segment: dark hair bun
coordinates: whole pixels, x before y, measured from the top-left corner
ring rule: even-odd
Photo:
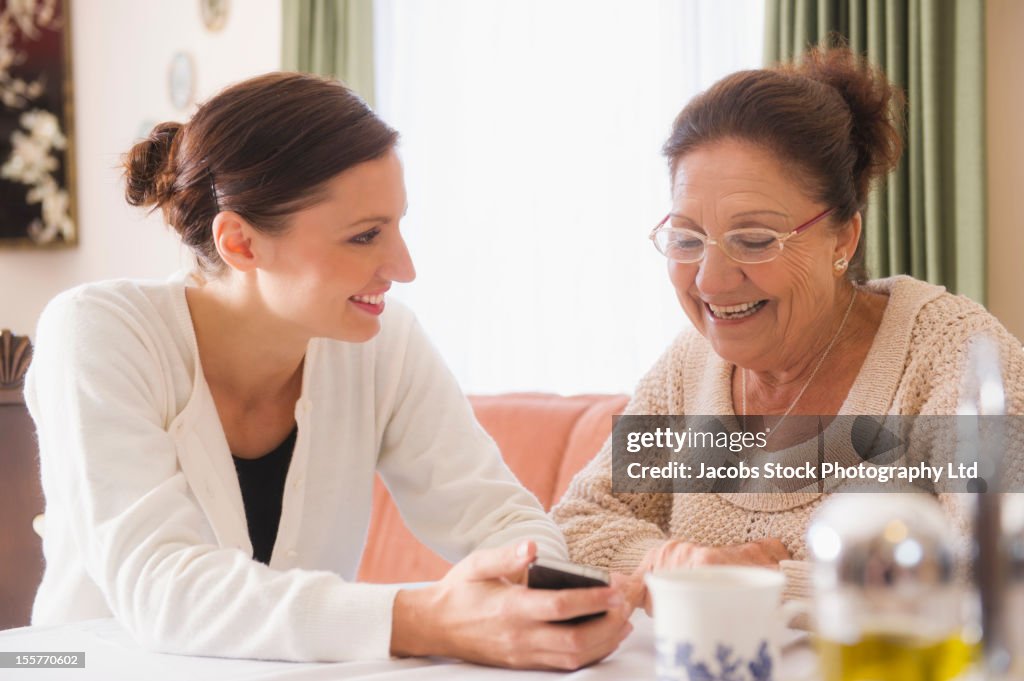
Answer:
[[[125,193],[127,202],[134,206],[159,206],[167,197],[173,184],[173,170],[171,161],[175,139],[182,128],[182,124],[174,122],[164,122],[155,126],[147,138],[135,144],[125,156],[123,162],[126,185]]]
[[[851,112],[850,140],[857,154],[852,173],[859,196],[865,196],[872,183],[895,169],[902,153],[902,137],[904,98],[902,90],[891,83],[881,71],[847,48],[817,49],[808,50],[791,71],[837,90]]]

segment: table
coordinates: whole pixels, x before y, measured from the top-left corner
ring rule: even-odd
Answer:
[[[614,681],[654,678],[654,647],[653,622],[639,610],[632,618],[634,631],[614,654],[599,664],[572,673],[515,671],[491,668],[445,659],[409,659],[336,663],[292,663],[169,655],[145,651],[112,619],[89,620],[68,625],[24,628],[0,631],[0,651],[43,652],[85,651],[85,669],[0,669],[0,679],[7,681],[65,681],[183,681],[334,681],[339,680],[410,681],[414,680],[495,681]],[[785,640],[780,681],[814,679],[814,656],[802,633],[789,633]]]

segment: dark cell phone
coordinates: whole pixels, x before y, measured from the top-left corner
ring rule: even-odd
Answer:
[[[528,577],[527,584],[529,588],[556,590],[560,589],[602,587],[610,585],[610,579],[607,571],[598,568],[594,568],[548,558],[538,558],[531,563],[528,569]],[[559,621],[557,623],[575,624],[588,621],[605,615],[601,612]]]

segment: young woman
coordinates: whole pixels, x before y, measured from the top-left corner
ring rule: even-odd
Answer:
[[[128,203],[158,208],[197,257],[197,271],[169,282],[113,281],[81,286],[58,296],[43,312],[25,394],[39,433],[43,485],[47,502],[46,571],[34,605],[34,625],[112,616],[147,646],[175,653],[291,660],[337,660],[394,655],[443,655],[514,667],[575,668],[606,656],[629,631],[628,609],[616,588],[534,592],[520,585],[525,566],[537,553],[566,557],[565,541],[536,501],[513,477],[411,313],[385,298],[393,282],[410,282],[416,274],[398,227],[407,204],[395,133],[342,84],[310,76],[284,73],[263,76],[232,86],[202,106],[188,124],[163,123],[125,159]],[[381,472],[412,531],[442,555],[459,562],[441,582],[420,589],[353,583],[369,521],[373,480]],[[575,627],[549,622],[607,610],[609,615]]]

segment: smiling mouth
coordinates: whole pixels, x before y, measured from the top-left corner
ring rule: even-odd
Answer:
[[[385,293],[375,295],[365,296],[358,295],[351,297],[351,300],[362,303],[372,305],[379,305],[385,300]]]
[[[737,305],[721,306],[704,302],[705,307],[711,314],[714,318],[725,320],[732,320],[741,319],[753,315],[765,306],[769,302],[766,300],[760,300]]]

